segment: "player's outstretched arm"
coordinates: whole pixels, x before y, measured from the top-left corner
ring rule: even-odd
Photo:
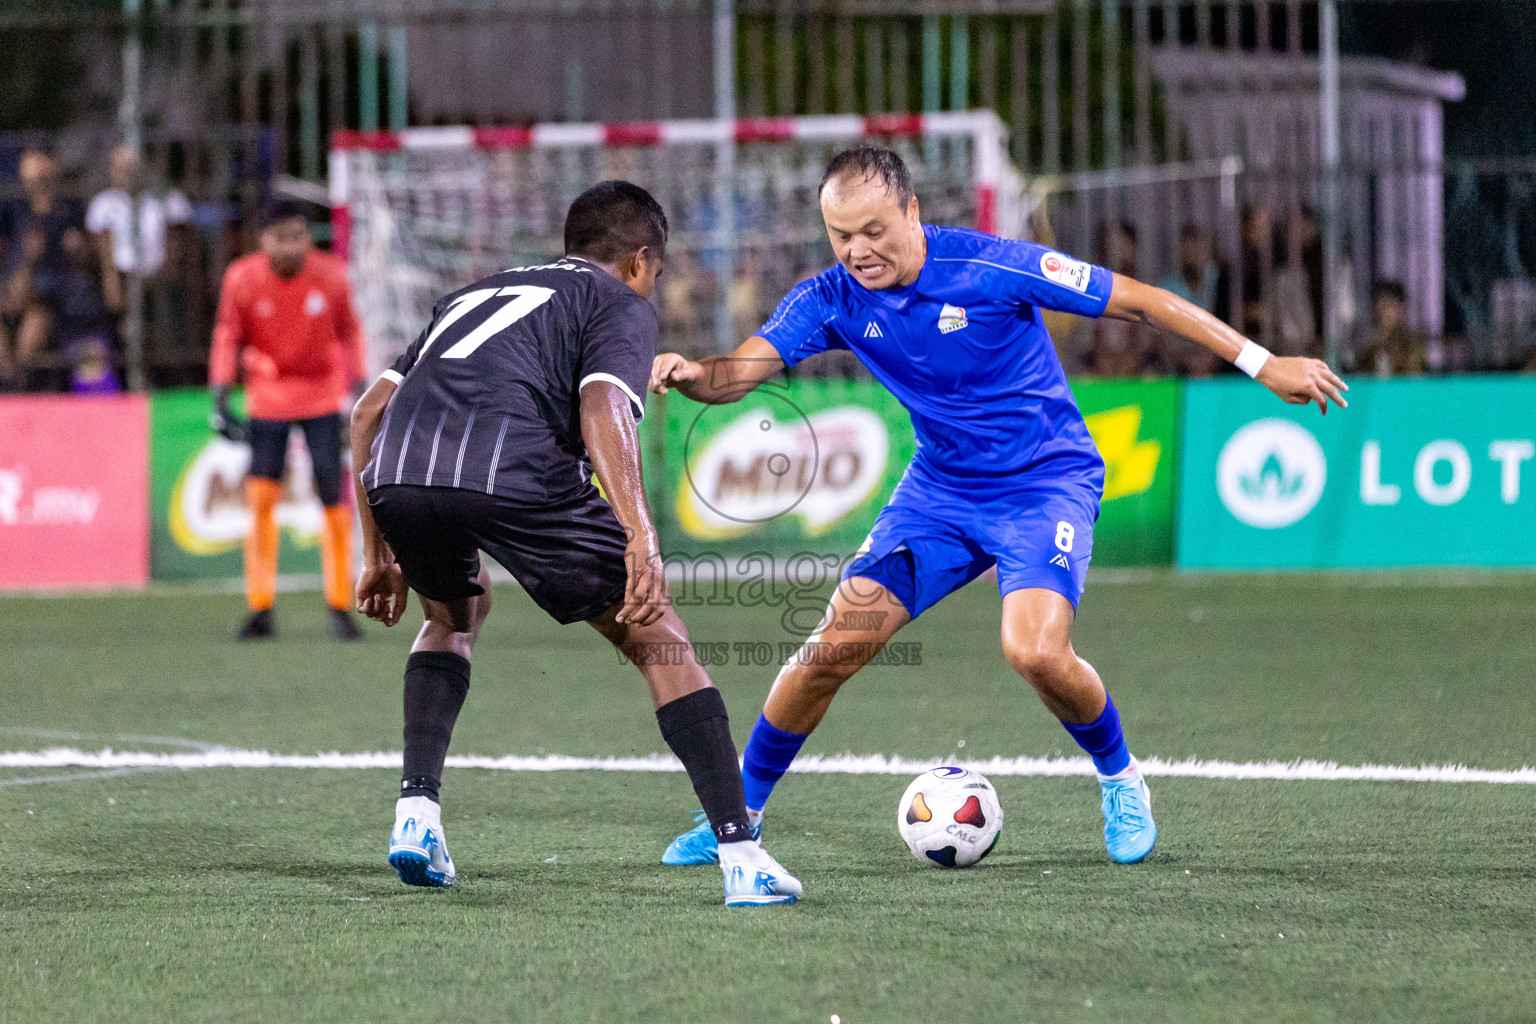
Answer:
[[[408,587],[389,547],[372,517],[361,472],[369,461],[372,446],[389,403],[397,388],[396,382],[381,378],[363,395],[354,408],[350,424],[350,442],[354,475],[354,485],[362,534],[364,561],[356,592],[357,608],[360,613],[387,626],[394,626],[404,613],[408,600]]]
[[[1203,345],[1259,381],[1287,403],[1304,405],[1315,401],[1324,415],[1330,400],[1342,409],[1348,406],[1342,395],[1349,387],[1321,360],[1303,357],[1278,357],[1246,338],[1213,315],[1166,290],[1115,273],[1110,299],[1103,315],[1117,319],[1139,322]]]
[[[671,601],[657,538],[644,493],[638,433],[635,424],[632,400],[623,389],[607,381],[593,380],[580,389],[580,421],[583,440],[605,495],[627,535],[626,558],[627,577],[624,601],[616,621],[647,627],[660,619]]]
[[[655,357],[648,390],[661,395],[674,388],[686,397],[705,404],[730,404],[742,399],[764,381],[784,369],[785,363],[777,350],[764,337],[752,336],[730,355],[711,357],[695,362],[674,353],[664,353]]]

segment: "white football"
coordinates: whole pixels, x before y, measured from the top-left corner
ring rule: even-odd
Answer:
[[[1003,813],[995,789],[985,777],[974,771],[956,766],[942,766],[922,773],[907,787],[898,809],[898,828],[903,841],[917,859],[928,865],[949,868],[969,867],[983,859],[996,846],[1003,820]]]

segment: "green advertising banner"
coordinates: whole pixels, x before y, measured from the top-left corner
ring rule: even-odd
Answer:
[[[667,395],[662,436],[652,435],[648,467],[663,466],[662,473],[647,472],[668,556],[720,555],[729,559],[760,552],[782,560],[804,552],[848,555],[857,550],[916,450],[909,416],[892,395],[875,381],[795,380],[767,383],[738,404],[705,407],[674,394]],[[1080,381],[1073,388],[1107,464],[1105,498],[1095,531],[1094,564],[1111,566],[1166,564],[1172,555],[1173,455],[1176,449],[1178,383],[1170,381]]]
[[[1349,408],[1320,416],[1316,407],[1289,407],[1247,380],[1192,382],[1185,392],[1177,564],[1186,569],[1369,568],[1427,566],[1536,566],[1536,484],[1528,472],[1536,447],[1536,379],[1468,376],[1428,380],[1350,381]]]
[[[205,388],[162,391],[153,396],[150,407],[151,521],[151,575],[154,580],[178,581],[242,576],[242,543],[251,522],[245,499],[245,480],[250,461],[250,448],[221,439],[209,429],[210,400]],[[284,494],[276,513],[281,539],[279,567],[284,574],[320,572],[318,541],[324,514],[315,492],[308,453],[299,437],[290,440]]]
[[[1143,380],[1079,379],[1072,383],[1073,393],[1107,468],[1099,519],[1094,530],[1093,566],[1102,567],[1168,565],[1173,558],[1174,481],[1180,383],[1175,379]]]

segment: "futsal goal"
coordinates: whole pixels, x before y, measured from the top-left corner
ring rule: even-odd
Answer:
[[[666,347],[697,355],[729,348],[758,328],[781,296],[800,280],[830,265],[832,258],[815,194],[826,162],[835,151],[864,138],[890,145],[909,163],[926,223],[969,226],[1011,237],[1024,236],[1030,199],[1023,179],[1007,159],[1005,126],[990,110],[872,117],[824,116],[727,121],[692,120],[607,124],[546,124],[523,128],[432,127],[373,133],[337,132],[329,163],[335,251],[347,259],[375,373],[390,363],[428,322],[435,299],[502,268],[542,263],[561,253],[564,211],[577,195],[599,179],[626,178],[648,188],[662,205],[671,224],[666,266],[656,297]]]

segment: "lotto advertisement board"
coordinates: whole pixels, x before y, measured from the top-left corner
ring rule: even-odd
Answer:
[[[1242,380],[1189,383],[1185,395],[1177,564],[1186,569],[1376,568],[1426,566],[1536,566],[1536,469],[1536,381],[1513,376],[1350,382],[1349,408],[1319,416],[1316,408],[1283,406],[1264,390]]]
[[[0,399],[0,588],[143,586],[147,580],[149,567],[146,513],[147,414],[145,400],[137,395],[91,398],[57,397],[15,397]]]
[[[766,384],[738,404],[705,407],[674,394],[667,396],[662,450],[651,449],[651,465],[663,464],[662,483],[653,501],[662,512],[663,544],[669,556],[717,554],[729,559],[760,552],[784,560],[803,553],[845,556],[857,550],[914,453],[915,442],[909,418],[895,398],[876,382],[796,380]],[[1172,551],[1173,457],[1176,446],[1178,383],[1170,381],[1080,381],[1073,388],[1106,462],[1106,493],[1095,537],[1095,565],[1167,564]]]
[[[206,389],[180,389],[156,393],[151,402],[151,476],[152,572],[156,580],[236,578],[242,575],[242,543],[251,522],[245,501],[245,481],[250,461],[250,447],[224,440],[209,429],[210,400]],[[324,511],[315,493],[308,453],[297,431],[288,450],[283,498],[275,511],[280,533],[279,570],[285,574],[320,573],[319,540]]]

